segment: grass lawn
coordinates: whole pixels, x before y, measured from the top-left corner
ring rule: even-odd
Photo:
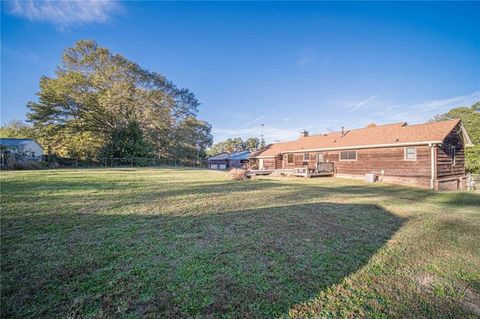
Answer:
[[[225,173],[190,169],[97,169],[1,172],[1,317],[31,318],[214,317],[274,317],[465,318],[480,317],[480,195],[471,193],[442,193],[410,188],[331,178],[303,179],[274,177],[240,182],[230,181]]]

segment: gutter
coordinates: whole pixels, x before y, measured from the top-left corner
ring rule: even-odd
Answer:
[[[275,156],[255,156],[253,157],[249,157],[251,158],[266,159],[271,158],[275,158]]]
[[[431,151],[431,155],[430,153],[431,159],[431,170],[430,189],[432,190],[434,189],[434,185],[436,180],[437,170],[437,144],[431,143],[429,143],[429,144]]]
[[[286,151],[281,153],[291,153],[306,152],[319,151],[342,150],[354,150],[358,149],[381,148],[393,147],[408,146],[418,146],[423,145],[442,144],[442,141],[426,141],[422,142],[411,142],[401,143],[381,144],[377,144],[358,146],[333,147],[325,148],[302,149],[298,150]]]

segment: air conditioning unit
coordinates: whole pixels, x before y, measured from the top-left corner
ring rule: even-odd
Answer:
[[[371,173],[369,174],[365,174],[365,180],[370,183],[373,183],[377,181],[377,175]]]

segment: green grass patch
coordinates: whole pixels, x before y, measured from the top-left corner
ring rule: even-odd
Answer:
[[[472,318],[479,316],[480,282],[480,195],[465,193],[443,193],[410,188],[332,178],[304,179],[267,177],[248,181],[230,181],[225,173],[194,169],[83,169],[77,170],[1,172],[1,317],[23,318],[54,317],[110,318],[161,317],[357,317],[384,318],[397,317]]]

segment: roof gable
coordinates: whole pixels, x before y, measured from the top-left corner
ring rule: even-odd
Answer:
[[[16,147],[16,148],[20,147],[24,147],[30,143],[33,143],[37,145],[42,149],[44,148],[34,139],[28,138],[0,138],[0,145],[3,145],[9,147]]]

